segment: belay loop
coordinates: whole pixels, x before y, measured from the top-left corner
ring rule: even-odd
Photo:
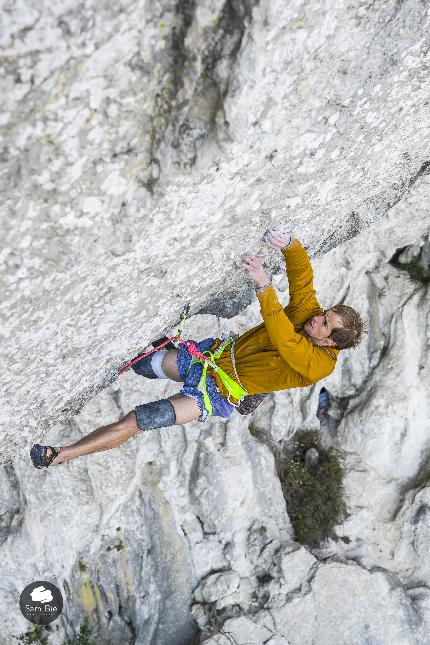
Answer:
[[[203,393],[205,407],[210,415],[212,415],[213,410],[207,390],[206,380],[208,367],[211,366],[218,375],[229,393],[228,400],[231,403],[230,396],[238,400],[238,404],[232,404],[238,407],[240,402],[248,393],[241,385],[235,381],[223,370],[216,364],[215,359],[220,357],[225,348],[232,343],[234,339],[230,337],[224,340],[214,353],[208,350],[201,352],[194,343],[183,339],[181,336],[189,311],[190,305],[188,304],[181,315],[177,335],[168,339],[156,347],[140,355],[127,364],[119,371],[119,376],[133,365],[144,357],[159,350],[170,342],[177,344],[181,343],[186,345],[189,353],[194,357],[189,366],[187,372],[187,374],[192,365],[199,362],[203,365],[202,375],[197,386],[199,390]]]

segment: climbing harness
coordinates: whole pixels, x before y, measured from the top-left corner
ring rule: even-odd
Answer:
[[[212,405],[207,390],[206,379],[208,366],[211,366],[218,375],[226,388],[228,392],[227,401],[235,407],[239,407],[241,401],[248,393],[241,384],[235,381],[223,370],[215,363],[215,359],[219,358],[227,346],[234,342],[232,338],[227,336],[213,354],[210,350],[203,351],[200,356],[195,358],[190,364],[186,373],[188,373],[192,365],[199,362],[203,364],[203,369],[201,377],[197,387],[203,394],[205,407],[210,415],[212,415]],[[230,400],[230,395],[239,401],[236,405]],[[207,358],[205,354],[209,355]]]
[[[235,358],[234,347],[236,340],[234,338],[230,348],[230,355],[232,363],[232,365],[236,379],[240,386],[245,390],[239,378],[236,367]]]
[[[201,352],[194,343],[183,339],[181,336],[189,311],[190,305],[188,304],[181,315],[177,334],[173,337],[169,338],[159,345],[152,349],[140,355],[124,366],[119,372],[119,376],[141,359],[157,351],[172,341],[177,347],[180,343],[185,344],[190,354],[194,357],[188,368],[187,374],[193,364],[197,363],[201,363],[203,367],[202,375],[197,387],[203,394],[205,407],[211,416],[213,409],[207,390],[206,381],[208,367],[211,366],[218,375],[229,393],[227,399],[234,407],[239,407],[241,401],[248,393],[239,380],[234,361],[234,356],[233,347],[235,340],[230,336],[223,334],[221,340],[223,341],[214,353],[208,350]],[[234,380],[223,370],[216,364],[215,360],[221,356],[225,348],[232,343],[232,348],[231,348],[234,372],[239,383]],[[230,399],[230,395],[238,401],[236,405]]]

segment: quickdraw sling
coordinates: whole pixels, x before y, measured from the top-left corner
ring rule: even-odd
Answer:
[[[234,341],[231,337],[224,340],[213,354],[209,349],[201,353],[194,343],[184,340],[181,336],[189,310],[189,305],[187,305],[180,318],[180,322],[177,335],[166,340],[156,347],[140,355],[127,364],[119,371],[119,376],[133,365],[144,357],[159,350],[166,345],[171,342],[178,345],[181,343],[186,345],[190,354],[194,357],[187,371],[187,374],[193,364],[198,363],[202,363],[203,367],[202,375],[197,386],[199,390],[203,393],[205,407],[211,416],[213,410],[207,390],[206,380],[208,367],[211,366],[218,375],[226,388],[228,392],[228,401],[238,407],[243,398],[249,393],[216,364],[215,359],[219,358],[226,347]],[[236,405],[230,401],[230,395],[239,401]]]

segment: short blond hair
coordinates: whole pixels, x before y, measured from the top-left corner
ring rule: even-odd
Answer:
[[[329,337],[330,339],[334,341],[337,349],[343,349],[356,348],[362,339],[363,334],[367,333],[367,322],[356,310],[349,306],[341,304],[337,304],[329,308],[342,319],[343,326],[333,329]]]

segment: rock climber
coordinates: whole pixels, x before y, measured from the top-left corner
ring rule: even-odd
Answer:
[[[318,302],[313,284],[313,272],[309,258],[302,244],[289,233],[273,229],[265,232],[264,241],[271,249],[281,251],[284,257],[289,285],[289,304],[283,308],[260,259],[255,254],[245,254],[242,259],[242,267],[254,284],[261,311],[263,322],[235,339],[208,338],[195,343],[202,354],[211,352],[218,367],[228,375],[227,381],[220,378],[218,371],[208,366],[202,394],[203,363],[193,358],[185,344],[173,349],[161,349],[131,365],[136,374],[152,379],[168,379],[184,383],[180,392],[167,398],[140,405],[116,422],[99,428],[70,446],[56,447],[34,444],[30,452],[33,465],[40,468],[56,465],[80,456],[117,447],[138,432],[175,425],[181,425],[197,420],[204,422],[208,416],[218,416],[227,419],[238,407],[242,399],[233,396],[232,392],[246,394],[245,398],[285,389],[310,386],[333,372],[340,350],[358,346],[364,330],[364,322],[358,312],[349,306],[338,304],[323,310]]]

